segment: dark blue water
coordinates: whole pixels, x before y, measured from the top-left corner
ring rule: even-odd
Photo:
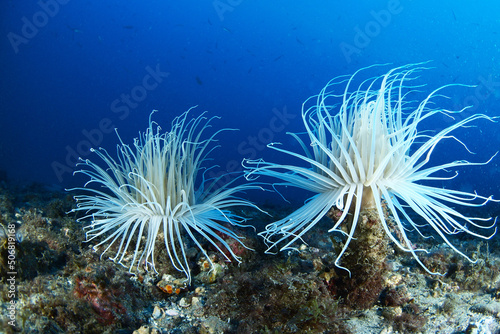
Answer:
[[[480,3],[449,1],[303,1],[250,1],[232,0],[184,2],[150,1],[146,2],[54,0],[44,1],[6,1],[1,1],[0,134],[0,168],[10,180],[25,182],[35,181],[69,187],[80,184],[82,180],[72,176],[76,156],[97,159],[88,153],[89,146],[102,146],[113,151],[118,140],[112,128],[117,128],[123,140],[130,143],[139,132],[146,129],[150,111],[157,109],[154,119],[167,131],[173,118],[194,105],[199,105],[192,115],[205,111],[223,117],[214,125],[241,129],[220,135],[221,148],[214,156],[222,171],[239,170],[242,158],[281,159],[263,146],[270,141],[280,141],[292,149],[299,149],[285,132],[303,130],[300,112],[302,102],[309,96],[317,93],[329,79],[375,63],[391,63],[395,66],[429,60],[433,69],[421,74],[427,91],[448,83],[478,84],[477,88],[449,88],[444,92],[450,97],[448,108],[472,105],[471,111],[499,115],[500,89],[500,4],[494,0]],[[458,144],[436,152],[438,161],[462,159],[485,161],[500,148],[500,125],[482,121],[476,123],[477,127],[461,130],[456,134],[477,154],[471,155]],[[453,184],[467,190],[500,196],[498,184],[500,156],[488,165],[465,170]],[[389,67],[367,71],[366,77],[383,73]],[[435,128],[446,126],[446,120],[438,117]]]

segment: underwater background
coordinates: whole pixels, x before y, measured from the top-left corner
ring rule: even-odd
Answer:
[[[197,113],[204,111],[221,117],[215,126],[240,129],[220,135],[220,148],[214,155],[222,171],[237,171],[243,158],[267,157],[270,153],[264,146],[273,141],[295,146],[293,139],[284,133],[303,131],[300,109],[304,99],[317,93],[333,77],[352,73],[364,66],[391,63],[388,67],[370,69],[362,76],[379,75],[389,68],[410,63],[430,61],[420,83],[427,84],[424,93],[448,83],[477,85],[477,89],[451,87],[442,92],[451,99],[450,107],[473,106],[464,115],[473,112],[497,115],[500,96],[500,23],[497,15],[500,5],[494,1],[483,2],[479,5],[466,1],[310,1],[306,2],[264,1],[137,2],[55,1],[2,1],[1,8],[2,62],[0,77],[0,169],[11,180],[22,182],[40,182],[62,188],[81,184],[82,180],[72,177],[77,157],[91,158],[89,147],[103,147],[113,152],[118,139],[113,129],[117,129],[124,142],[129,143],[146,128],[151,110],[157,109],[154,119],[167,131],[173,118],[193,106],[198,105]],[[495,153],[500,145],[500,133],[496,124],[481,122],[481,130],[461,137],[476,155],[472,156],[458,146],[456,151],[445,150],[452,158],[482,161]],[[494,194],[498,186],[484,180],[499,177],[498,158],[488,165],[467,170],[460,180],[464,188]]]
[[[212,123],[213,129],[239,129],[218,133],[218,147],[206,165],[218,165],[210,176],[226,174],[225,182],[242,174],[242,159],[262,159],[279,163],[298,162],[265,146],[277,141],[293,152],[301,148],[287,132],[302,133],[301,104],[317,93],[334,77],[348,75],[373,64],[386,64],[364,70],[353,86],[404,64],[424,62],[429,69],[419,73],[420,99],[439,87],[452,84],[441,92],[447,99],[436,99],[436,107],[452,110],[468,108],[454,119],[440,114],[421,124],[435,132],[477,112],[500,118],[500,2],[390,0],[386,1],[268,1],[258,0],[150,1],[7,0],[0,2],[0,212],[0,226],[17,220],[18,282],[19,301],[17,327],[6,327],[5,332],[62,333],[329,333],[431,332],[448,333],[496,333],[500,327],[500,236],[496,235],[487,241],[460,235],[452,240],[480,264],[470,264],[435,240],[421,241],[430,251],[426,266],[447,274],[441,279],[425,274],[410,256],[392,253],[386,269],[393,274],[383,284],[384,293],[373,308],[361,311],[352,305],[343,305],[333,278],[334,251],[338,240],[326,233],[332,221],[322,220],[304,240],[300,254],[288,252],[271,257],[266,254],[262,241],[250,228],[236,230],[256,252],[241,250],[242,266],[223,264],[215,279],[203,269],[207,261],[195,253],[190,255],[196,282],[190,287],[180,284],[164,252],[159,251],[159,266],[168,273],[154,278],[150,274],[131,278],[127,270],[93,252],[75,216],[69,213],[75,203],[65,189],[82,186],[88,178],[73,174],[79,157],[102,163],[89,149],[103,147],[114,157],[119,138],[127,145],[146,129],[152,111],[152,119],[168,132],[174,118],[194,106],[193,118],[207,110],[207,116],[221,116]],[[432,154],[433,165],[462,159],[481,163],[493,158],[488,164],[458,168],[459,176],[443,182],[443,187],[500,198],[500,145],[500,123],[481,120],[452,133],[466,145],[448,138]],[[284,217],[311,196],[295,189],[280,189],[280,193],[251,191],[244,195],[276,217]],[[236,213],[252,217],[258,232],[272,220],[268,215],[241,210]],[[477,210],[483,217],[499,215],[498,202]],[[6,259],[6,234],[0,230],[0,255]],[[3,286],[2,312],[8,312],[7,284]],[[6,277],[6,266],[1,260],[0,274]]]

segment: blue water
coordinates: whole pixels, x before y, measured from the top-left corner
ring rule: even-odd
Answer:
[[[25,182],[37,181],[65,188],[81,184],[82,180],[72,176],[76,156],[98,160],[88,152],[89,146],[102,146],[113,152],[118,140],[112,128],[117,128],[124,142],[131,142],[138,132],[146,129],[150,111],[157,109],[154,119],[167,131],[173,118],[194,105],[199,105],[194,114],[204,111],[223,117],[214,125],[241,129],[220,135],[221,147],[214,156],[223,171],[238,170],[242,158],[281,159],[263,146],[270,141],[280,141],[292,149],[299,149],[285,132],[303,131],[300,110],[303,101],[320,90],[329,79],[375,63],[391,63],[395,66],[429,60],[433,69],[421,74],[427,91],[448,83],[478,84],[477,88],[450,88],[444,92],[451,98],[447,107],[471,105],[473,111],[499,116],[500,88],[500,3],[496,1],[475,2],[457,1],[296,1],[232,0],[183,2],[152,1],[144,2],[55,0],[41,1],[6,1],[0,3],[1,64],[0,69],[0,170],[5,171],[10,180]],[[478,127],[459,131],[459,135],[476,154],[472,156],[459,145],[437,151],[436,158],[445,160],[466,159],[484,162],[500,148],[500,124],[477,122]],[[500,197],[498,184],[500,155],[488,165],[465,170],[453,183],[458,187]],[[367,71],[366,77],[385,72],[389,67]]]

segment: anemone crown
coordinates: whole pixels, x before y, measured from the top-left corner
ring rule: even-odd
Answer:
[[[170,261],[177,270],[184,272],[189,283],[191,279],[190,267],[185,248],[184,238],[188,236],[204,255],[213,268],[213,264],[199,238],[205,239],[229,261],[233,258],[239,263],[240,259],[226,241],[228,237],[234,239],[244,247],[241,237],[220,222],[241,226],[246,219],[232,213],[228,209],[235,206],[255,206],[246,200],[234,196],[238,192],[256,187],[251,184],[233,186],[236,179],[222,186],[218,186],[219,179],[207,179],[205,172],[211,168],[202,166],[214,148],[215,135],[226,129],[219,130],[204,139],[205,133],[214,118],[207,119],[204,114],[192,119],[187,118],[191,109],[174,119],[170,132],[160,133],[161,128],[150,117],[148,129],[136,138],[132,147],[122,142],[117,146],[117,159],[112,158],[104,149],[92,150],[104,163],[105,168],[89,160],[83,160],[79,165],[85,168],[76,172],[87,175],[90,179],[83,188],[70,189],[87,193],[75,196],[78,207],[72,211],[82,211],[87,213],[81,220],[91,219],[91,224],[87,226],[86,239],[90,241],[99,237],[103,238],[94,248],[107,245],[100,257],[109,250],[111,246],[120,241],[112,260],[122,264],[129,261],[131,272],[135,264],[144,263],[146,269],[151,268],[155,270],[155,244],[161,231]],[[90,184],[95,184],[101,188],[86,186]],[[133,258],[127,258],[130,250]],[[135,248],[130,247],[135,239]]]
[[[463,113],[467,108],[453,111],[431,107],[435,98],[442,97],[440,90],[453,85],[447,85],[434,90],[420,102],[411,101],[410,96],[421,86],[411,85],[417,73],[425,69],[422,64],[412,64],[393,69],[381,76],[365,80],[356,88],[352,89],[353,82],[365,68],[358,71],[353,76],[343,76],[332,79],[317,96],[312,96],[303,104],[302,117],[306,132],[305,138],[297,134],[291,133],[301,147],[303,154],[288,150],[275,143],[269,144],[270,148],[305,162],[309,166],[284,165],[258,160],[244,160],[248,180],[264,175],[279,180],[275,185],[286,185],[315,193],[302,207],[286,217],[268,225],[260,234],[269,246],[268,251],[283,242],[282,250],[289,249],[333,207],[343,211],[331,230],[346,235],[346,241],[335,262],[337,266],[344,269],[339,262],[353,237],[361,213],[366,210],[375,210],[386,235],[401,249],[412,254],[419,263],[429,272],[416,253],[428,250],[416,248],[406,232],[413,229],[423,236],[421,231],[422,223],[429,225],[452,249],[471,261],[469,257],[460,251],[448,240],[447,235],[463,232],[486,239],[494,235],[483,235],[476,231],[483,229],[492,229],[495,224],[484,224],[493,218],[470,217],[459,212],[454,206],[479,207],[494,199],[462,191],[442,188],[438,185],[429,185],[435,181],[440,182],[454,177],[443,177],[439,172],[459,167],[487,164],[492,158],[485,162],[470,162],[462,160],[436,165],[429,163],[435,147],[445,139],[453,139],[466,146],[450,133],[478,119],[495,120],[485,114],[473,114],[433,133],[419,129],[423,121],[437,115],[444,115],[453,119],[453,115]],[[349,216],[351,223],[346,234],[341,228]],[[390,218],[383,207],[385,201]],[[339,94],[334,92],[344,84]]]

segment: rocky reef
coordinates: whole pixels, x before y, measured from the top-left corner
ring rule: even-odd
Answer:
[[[500,250],[498,237],[480,242],[465,235],[456,236],[455,242],[477,262],[473,265],[445,246],[423,238],[421,245],[431,252],[421,258],[427,268],[441,272],[443,276],[430,275],[418,265],[412,256],[401,252],[374,229],[374,220],[369,212],[364,213],[358,235],[349,248],[357,250],[345,255],[341,264],[351,270],[351,276],[334,266],[337,251],[342,247],[342,235],[326,233],[336,212],[320,221],[319,226],[306,235],[297,250],[284,252],[275,255],[265,254],[265,247],[253,229],[243,228],[237,231],[253,251],[242,247],[237,243],[231,244],[231,250],[243,259],[241,264],[227,262],[213,246],[205,245],[214,267],[211,271],[208,261],[194,245],[187,243],[186,250],[193,275],[193,283],[188,286],[182,276],[170,264],[166,250],[155,254],[158,273],[142,271],[133,276],[128,269],[99,256],[85,240],[83,231],[74,214],[67,214],[74,205],[73,199],[64,192],[50,190],[43,186],[13,187],[2,181],[0,188],[1,261],[0,266],[2,284],[1,297],[2,312],[9,316],[13,299],[15,305],[13,326],[8,316],[1,318],[6,333],[26,332],[33,333],[339,333],[450,333],[454,331],[470,333],[493,333],[500,328]],[[243,215],[251,216],[257,230],[271,219],[258,211],[241,208]],[[283,216],[294,208],[267,206],[265,210],[272,215]],[[16,250],[14,268],[9,266],[9,245]]]

